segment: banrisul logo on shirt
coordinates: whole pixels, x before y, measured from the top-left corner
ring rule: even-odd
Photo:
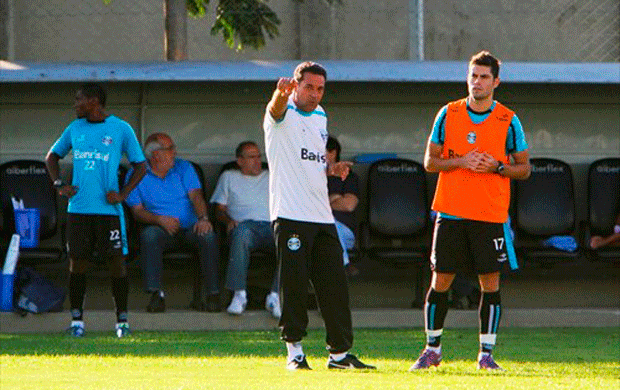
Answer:
[[[311,161],[316,161],[316,162],[324,164],[326,161],[325,155],[317,151],[311,151],[306,148],[301,148],[301,156],[300,156],[302,160]]]
[[[97,151],[98,150],[92,151],[83,151],[78,149],[74,149],[73,156],[75,160],[85,159],[92,160],[98,160],[106,162],[110,160],[110,153],[105,153]]]
[[[110,146],[113,142],[112,136],[106,135],[102,138],[102,144],[106,146]]]

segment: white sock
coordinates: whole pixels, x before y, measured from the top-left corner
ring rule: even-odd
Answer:
[[[437,347],[432,347],[427,345],[425,348],[425,349],[436,353],[439,354],[441,353],[441,346]]]
[[[247,300],[247,295],[246,290],[235,290],[234,294],[234,298],[239,298],[245,301]]]
[[[292,343],[290,342],[286,342],[286,345],[288,353],[287,359],[288,361],[292,361],[295,357],[300,355],[304,355],[302,348],[301,342],[296,342]]]
[[[343,352],[343,353],[334,354],[330,353],[330,357],[332,361],[339,361],[345,358],[347,354],[347,352]]]
[[[84,328],[84,321],[79,321],[73,320],[72,319],[70,327],[71,325],[71,327],[78,326]]]

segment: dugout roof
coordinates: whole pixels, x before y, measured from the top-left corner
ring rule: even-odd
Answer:
[[[196,62],[192,61],[137,63],[58,63],[17,61],[17,62],[0,61],[0,83],[57,82],[158,82],[171,81],[212,82],[241,81],[256,82],[275,81],[279,77],[290,76],[299,61],[256,61],[221,62]],[[425,61],[421,62],[399,61],[353,61],[329,60],[320,62],[327,68],[329,81],[344,82],[453,82],[463,83],[467,69],[467,61]],[[620,63],[557,63],[507,62],[502,65],[500,76],[503,83],[569,83],[620,84]]]

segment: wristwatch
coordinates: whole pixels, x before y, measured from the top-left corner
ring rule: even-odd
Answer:
[[[198,220],[201,221],[206,221],[208,222],[209,220],[207,215],[206,215],[199,217]]]
[[[496,169],[496,173],[501,174],[501,173],[505,168],[504,164],[500,161],[498,161],[498,165]]]
[[[59,188],[63,186],[63,183],[61,179],[57,179],[53,181],[53,185],[55,188]]]

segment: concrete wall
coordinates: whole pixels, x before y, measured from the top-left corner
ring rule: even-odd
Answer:
[[[432,59],[446,59],[467,58],[470,54],[483,49],[488,49],[504,60],[521,61],[576,62],[620,61],[618,12],[620,12],[620,2],[616,0],[469,0],[426,1],[426,32],[425,37],[427,58]]]
[[[619,0],[502,0],[428,1],[424,3],[422,30],[424,34],[423,51],[425,60],[463,60],[482,49],[489,49],[505,61],[595,62],[620,62],[618,17],[620,4]],[[268,40],[267,47],[259,51],[248,49],[243,52],[236,52],[225,47],[221,36],[211,36],[210,29],[214,19],[215,0],[213,0],[207,17],[188,20],[188,54],[190,60],[307,59],[416,60],[418,49],[418,25],[417,2],[422,0],[347,0],[330,7],[322,0],[306,0],[300,4],[293,0],[273,0],[268,3],[282,21],[279,38]],[[108,6],[101,0],[0,0],[0,54],[4,59],[23,61],[150,61],[163,59],[163,0],[112,0]],[[14,55],[5,50],[14,46]]]
[[[272,93],[273,83],[248,82],[226,83],[116,83],[107,85],[109,96],[108,111],[128,121],[135,129],[141,141],[151,133],[162,131],[170,133],[177,143],[180,156],[199,162],[206,171],[208,189],[212,191],[220,165],[234,158],[234,149],[239,142],[251,138],[264,147],[261,125],[265,106]],[[596,159],[620,155],[620,91],[614,86],[594,85],[502,84],[496,93],[496,98],[514,110],[522,121],[532,157],[551,157],[566,161],[574,167],[576,198],[578,202],[578,219],[585,220],[585,200],[587,165]],[[465,85],[457,83],[340,83],[329,83],[324,103],[329,119],[328,129],[343,144],[343,158],[349,159],[358,154],[384,152],[422,161],[426,141],[436,113],[447,101],[459,98],[466,93]],[[71,107],[76,85],[69,83],[33,83],[29,84],[7,84],[0,86],[0,163],[20,158],[42,159],[52,144],[75,115]],[[367,166],[361,165],[355,168],[364,181]]]
[[[109,95],[108,111],[125,119],[135,128],[141,139],[156,131],[170,132],[176,138],[180,154],[206,162],[223,162],[230,158],[237,143],[248,138],[262,141],[261,123],[265,105],[272,93],[273,83],[167,83],[117,83],[108,85]],[[457,83],[330,83],[324,103],[329,115],[329,130],[342,141],[345,155],[350,156],[362,153],[393,152],[420,160],[423,154],[427,137],[435,114],[447,101],[459,98],[466,93],[465,86]],[[600,157],[620,155],[620,93],[614,86],[588,85],[503,84],[496,93],[496,98],[515,110],[522,121],[533,156],[559,157],[571,163],[587,162]],[[52,143],[74,116],[71,106],[76,85],[68,83],[4,84],[0,96],[0,161],[24,156],[42,158]]]
[[[272,92],[273,83],[183,83],[167,82],[163,83],[117,83],[108,85],[109,96],[108,111],[125,119],[135,128],[141,139],[156,131],[169,132],[175,137],[180,154],[204,162],[223,162],[230,158],[237,143],[246,139],[262,140],[261,124],[265,106]],[[334,83],[329,84],[324,104],[329,116],[329,130],[342,141],[346,157],[362,153],[391,152],[421,160],[430,128],[436,113],[447,101],[459,98],[466,93],[465,84],[452,83]],[[571,163],[588,162],[600,157],[620,155],[620,93],[615,86],[592,85],[504,84],[496,91],[496,98],[516,111],[523,124],[533,156],[559,157]],[[0,96],[0,161],[21,157],[42,158],[52,143],[74,116],[72,105],[75,85],[68,83],[4,84]]]

